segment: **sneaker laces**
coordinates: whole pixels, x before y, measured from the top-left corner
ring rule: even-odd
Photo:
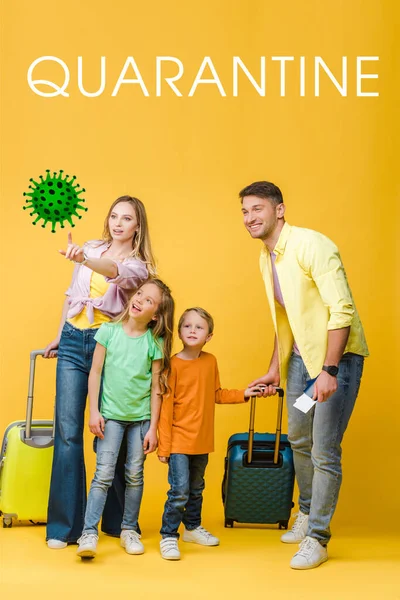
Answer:
[[[308,536],[301,542],[299,550],[296,555],[302,556],[308,559],[315,549],[318,543],[319,543],[318,540]]]
[[[297,534],[304,523],[304,522],[308,517],[309,516],[305,514],[300,512],[295,515],[296,519],[292,526],[291,530],[293,534]]]
[[[89,542],[95,541],[96,543],[98,540],[98,535],[95,534],[90,532],[83,532],[81,536],[77,541],[79,545]]]
[[[125,536],[124,536],[126,541],[129,543],[134,542],[132,543],[136,543],[140,540],[141,536],[137,531],[133,530],[125,530],[126,532]]]

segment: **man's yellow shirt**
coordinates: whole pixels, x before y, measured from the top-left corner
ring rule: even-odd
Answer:
[[[285,308],[275,301],[270,252],[264,245],[260,257],[260,268],[264,281],[278,343],[281,384],[286,379],[288,363],[292,351],[294,338],[311,379],[317,377],[321,371],[327,351],[328,331],[350,326],[350,332],[345,351],[365,356],[369,354],[363,328],[357,312],[338,249],[332,241],[325,236],[313,230],[291,226],[285,222],[273,252],[276,256],[275,264]]]

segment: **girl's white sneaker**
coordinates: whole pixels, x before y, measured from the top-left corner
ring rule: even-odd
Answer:
[[[134,530],[122,530],[120,538],[121,546],[125,549],[128,554],[134,555],[143,554],[144,552],[144,547],[140,540],[140,535]]]
[[[77,555],[83,558],[94,558],[96,554],[97,548],[98,537],[96,534],[88,532],[84,532],[78,540],[79,545],[77,551]]]

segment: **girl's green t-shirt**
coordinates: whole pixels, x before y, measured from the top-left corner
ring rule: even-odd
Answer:
[[[126,421],[138,421],[150,419],[151,413],[150,406],[152,371],[152,360],[162,359],[162,338],[157,339],[159,346],[157,345],[150,329],[138,337],[131,337],[125,333],[121,323],[103,323],[95,336],[95,340],[106,348],[106,354],[103,372],[103,386],[100,411],[104,418]]]

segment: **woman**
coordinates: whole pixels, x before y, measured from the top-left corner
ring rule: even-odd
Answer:
[[[129,293],[137,288],[151,275],[155,274],[155,266],[151,248],[145,209],[141,201],[129,196],[122,196],[113,203],[106,218],[102,241],[91,241],[81,247],[73,243],[69,233],[67,250],[59,252],[76,264],[71,284],[66,293],[58,335],[46,348],[44,356],[51,359],[58,348],[56,388],[56,424],[53,462],[47,522],[47,544],[49,548],[59,549],[76,542],[82,530],[86,504],[86,480],[83,449],[84,414],[88,389],[88,380],[95,344],[94,336],[101,324],[108,321],[123,310]],[[119,460],[119,469],[122,467],[122,472],[109,496],[109,505],[103,516],[103,530],[111,534],[119,534],[115,524],[121,522],[123,499],[123,461]],[[111,515],[113,523],[107,522]]]

